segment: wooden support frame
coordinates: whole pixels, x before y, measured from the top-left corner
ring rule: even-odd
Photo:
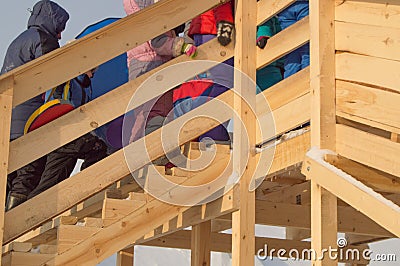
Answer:
[[[81,265],[83,262],[92,264],[100,262],[114,253],[116,249],[130,245],[150,230],[156,228],[166,222],[183,213],[191,207],[186,207],[176,206],[161,202],[156,199],[151,199],[148,203],[134,211],[125,217],[111,225],[102,229],[91,237],[77,244],[58,256],[46,262],[47,265]],[[238,204],[237,189],[234,188],[216,201],[209,203],[210,208],[215,208],[219,215],[230,213],[238,208]],[[216,217],[209,217],[211,219]]]
[[[335,30],[334,26],[335,12],[335,1],[331,0],[320,0],[316,1],[310,1],[310,76],[310,85],[312,93],[311,108],[311,145],[324,149],[335,150],[336,134],[335,127],[336,121],[335,98],[336,94],[335,75]],[[311,246],[317,253],[319,257],[322,252],[322,250],[329,247],[336,247],[337,237],[337,200],[335,196],[321,187],[311,178],[311,234],[312,242]],[[331,260],[326,256],[321,260],[316,259],[311,262],[314,266],[324,265],[336,265],[337,261]]]
[[[133,266],[134,264],[134,247],[129,247],[118,252],[117,255],[117,259],[116,266]]]
[[[5,80],[6,88],[0,95],[0,125],[1,129],[0,134],[0,247],[3,242],[2,242],[4,230],[4,216],[5,218],[4,208],[6,201],[6,191],[9,161],[10,132],[11,126],[11,121],[12,107],[14,87],[14,80],[12,76]],[[0,262],[1,264],[1,257]]]
[[[234,63],[235,68],[239,70],[240,74],[236,72],[234,78],[234,87],[236,92],[234,98],[234,108],[239,116],[234,118],[233,155],[233,164],[234,170],[239,176],[239,210],[232,213],[232,266],[249,265],[254,265],[254,258],[252,250],[255,245],[255,191],[250,189],[252,184],[257,164],[255,153],[256,137],[256,118],[255,114],[256,94],[256,87],[255,83],[256,75],[256,47],[253,43],[256,38],[257,1],[235,0],[235,23],[236,35]],[[247,75],[246,79],[243,74]]]
[[[264,237],[255,237],[255,246],[254,253],[256,256],[260,249],[264,250],[266,243],[270,252],[273,247],[276,250],[282,249],[286,252],[280,257],[284,258],[289,257],[289,252],[291,249],[296,250],[300,255],[304,249],[310,249],[310,242],[292,240],[288,240]],[[183,230],[170,235],[166,236],[144,243],[143,246],[152,246],[168,248],[190,249],[190,235],[192,233],[188,230]],[[210,247],[212,251],[230,253],[232,248],[231,243],[231,235],[223,233],[211,233],[211,243]],[[369,246],[366,245],[362,245],[358,246],[348,246],[344,251],[348,249],[357,249],[361,252]],[[356,262],[360,265],[364,265],[368,264],[368,261],[362,258]],[[339,262],[354,262],[350,260],[342,260]],[[271,254],[277,256],[277,251]],[[261,251],[260,256],[264,255]],[[304,253],[306,258],[308,254]]]
[[[33,199],[18,206],[6,213],[5,218],[5,232],[4,241],[9,242],[25,232],[62,213],[80,202],[102,190],[117,181],[127,176],[130,172],[125,161],[124,152],[121,150],[103,160],[101,164],[96,164],[73,176],[40,194]],[[172,129],[184,121],[191,121],[184,125],[191,129],[190,131],[182,131],[179,137],[179,145],[187,142],[206,132],[219,124],[216,120],[204,117],[205,113],[221,121],[228,121],[231,115],[230,111],[227,110],[216,113],[212,111],[219,107],[218,101],[213,100],[180,117],[162,128],[168,132],[173,132]],[[161,128],[143,138],[125,147],[125,151],[131,154],[138,154],[138,158],[136,170],[141,168],[149,162],[170,151],[176,147],[167,147],[170,149],[164,151],[162,145],[159,145],[161,138]],[[232,105],[232,94],[228,91],[218,97],[219,101]],[[142,157],[147,151],[149,158]],[[12,217],[20,217],[17,219]]]
[[[377,223],[398,237],[400,237],[400,207],[395,204],[361,183],[357,181],[352,177],[342,172],[344,175],[339,175],[336,168],[321,159],[316,160],[316,155],[308,155],[303,166],[303,171],[322,187],[326,189],[372,219]]]
[[[193,226],[191,233],[191,266],[210,266],[211,256],[211,219],[210,221],[204,222]]]

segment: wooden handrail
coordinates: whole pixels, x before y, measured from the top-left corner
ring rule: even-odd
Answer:
[[[125,52],[130,49],[155,37],[187,21],[220,3],[220,0],[163,0],[132,15],[128,16],[65,46],[11,71],[0,77],[0,94],[8,87],[5,81],[7,77],[14,76],[14,92],[13,107],[46,91],[47,90],[81,74]]]

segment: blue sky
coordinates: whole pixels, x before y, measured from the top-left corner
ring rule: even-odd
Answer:
[[[74,38],[82,30],[87,26],[93,23],[108,17],[124,17],[125,13],[123,9],[122,0],[57,0],[56,2],[68,11],[70,15],[70,19],[64,32],[60,44],[63,45],[68,41]],[[2,7],[0,11],[0,37],[0,55],[1,65],[2,65],[7,48],[13,39],[26,29],[27,22],[30,14],[26,9],[31,9],[38,0],[20,0],[16,1],[3,1]]]

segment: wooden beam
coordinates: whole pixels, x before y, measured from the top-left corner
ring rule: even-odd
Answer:
[[[133,266],[134,264],[134,247],[129,247],[118,252],[117,255],[117,260],[116,265],[119,266]]]
[[[340,22],[336,21],[335,24],[335,46],[336,50],[341,51],[351,52],[351,53],[367,55],[392,60],[400,61],[400,56],[397,51],[400,49],[400,26],[397,28],[368,25],[355,23]]]
[[[335,29],[334,27],[335,3],[331,0],[310,1],[310,88],[312,92],[311,103],[311,146],[316,146],[322,149],[326,149],[335,150],[336,142],[335,144],[336,135],[335,126],[336,122],[335,99],[336,95],[335,90]],[[311,235],[312,241],[311,246],[317,253],[319,257],[325,248],[332,247],[336,247],[337,237],[337,200],[335,196],[317,185],[313,179],[311,179]],[[331,260],[326,256],[321,260],[313,259],[312,264],[316,266],[323,265],[336,265],[338,260]]]
[[[384,27],[393,27],[400,28],[400,16],[398,15],[400,12],[400,8],[397,0],[378,0],[370,1],[348,0],[344,1],[340,0],[336,0],[335,16],[335,20],[340,21],[379,26]]]
[[[347,126],[336,124],[337,140],[337,153],[347,158],[398,177],[400,176],[400,166],[398,163],[398,154],[400,154],[400,144],[384,138],[356,129]]]
[[[31,229],[71,208],[78,203],[95,194],[128,175],[130,172],[125,160],[124,151],[120,150],[96,164],[73,176],[40,194],[33,199],[27,201],[6,213],[5,218],[5,230],[4,241],[9,242],[25,232]],[[189,121],[185,124],[190,130],[183,130],[179,135],[179,145],[183,144],[200,135],[219,124],[213,119],[202,117],[206,114],[221,121],[225,121],[229,119],[231,115],[230,110],[222,110],[217,100],[213,100],[180,117],[162,128],[167,132],[174,132],[174,128],[180,128],[180,124]],[[164,142],[165,151],[160,143],[161,141],[161,129],[160,129],[125,147],[125,153],[136,157],[135,166],[131,165],[131,170],[134,171],[141,168],[149,162],[174,149],[175,147]],[[233,99],[229,91],[218,97],[219,100],[228,103]],[[220,112],[216,113],[212,111],[219,107]],[[144,154],[149,154],[149,158],[145,158]]]
[[[10,134],[11,124],[12,105],[13,99],[13,91],[14,81],[11,76],[4,81],[6,88],[3,93],[0,94],[0,124],[1,128],[0,135],[0,194],[0,246],[2,246],[2,242],[4,229],[4,207],[6,204],[6,192],[9,161]],[[0,262],[1,264],[1,257]]]
[[[85,72],[92,68],[101,64],[163,33],[167,30],[171,29],[210,9],[221,2],[218,0],[205,0],[199,3],[195,0],[165,0],[159,2],[122,19],[112,24],[39,58],[20,67],[13,70],[7,75],[0,77],[0,93],[5,89],[4,79],[10,75],[15,76],[15,98],[12,106],[17,105],[56,86]],[[152,27],[147,27],[147,25],[152,25]],[[63,66],[62,71],[59,66]]]
[[[378,192],[396,193],[400,193],[400,179],[394,176],[388,174],[366,166],[351,160],[345,158],[341,156],[329,155],[325,158],[327,162],[342,170],[373,189]]]
[[[46,262],[47,265],[70,265],[93,264],[98,263],[110,256],[118,250],[129,245],[151,230],[174,218],[190,208],[187,207],[176,206],[161,202],[155,199],[151,199],[148,203],[136,210],[117,222],[109,226],[102,229],[91,237],[75,245],[66,251],[50,261]],[[215,205],[210,204],[210,206],[214,206],[221,215],[231,212],[237,208],[237,195],[235,188],[217,200]]]
[[[265,249],[266,244],[270,252],[272,248],[276,251],[280,249],[286,250],[280,258],[288,258],[290,249],[296,250],[300,254],[305,254],[304,256],[305,260],[310,260],[311,254],[303,251],[311,248],[310,242],[290,240],[272,238],[262,237],[256,237],[254,254],[256,255],[261,250]],[[152,246],[168,248],[172,248],[189,249],[190,245],[190,230],[183,230],[170,235],[159,238],[143,244],[143,246]],[[230,234],[218,233],[211,233],[211,251],[218,252],[231,253],[231,238]],[[349,246],[343,251],[344,255],[347,249],[357,249],[361,252],[369,246],[363,245],[361,246]],[[361,260],[356,262],[362,265],[368,264],[368,261],[363,259],[361,255]],[[273,257],[277,257],[277,252],[272,252]],[[344,259],[339,262],[351,262],[351,260],[346,260]],[[259,255],[264,255],[261,251]],[[296,253],[293,251],[292,255]]]
[[[257,51],[257,68],[261,68],[271,63],[287,54],[306,43],[310,40],[309,18],[307,17],[296,23],[284,30],[278,33],[269,39],[267,44],[265,48]]]
[[[232,213],[232,266],[247,265],[254,265],[253,248],[255,244],[255,191],[250,188],[252,184],[257,165],[255,153],[255,148],[257,135],[255,107],[256,101],[256,87],[255,83],[256,75],[256,47],[253,43],[256,38],[257,1],[235,0],[235,46],[234,65],[240,74],[235,72],[234,79],[234,88],[236,93],[234,97],[234,110],[238,115],[234,117],[233,124],[234,129],[233,140],[233,173],[237,173],[239,180],[239,207],[238,211]]]
[[[84,105],[32,132],[12,142],[10,146],[10,162],[9,173],[65,144],[126,113],[128,106],[130,110],[165,92],[188,79],[216,64],[216,62],[221,62],[229,58],[233,55],[233,44],[227,47],[223,47],[215,40],[213,40],[199,47],[196,60],[208,60],[201,63],[193,63],[193,60],[185,55],[174,59],[151,71],[139,77]],[[150,77],[154,83],[160,84],[149,90],[140,90],[148,93],[142,93],[138,96],[138,100],[131,104],[129,104],[133,95],[142,84]],[[172,68],[180,73],[179,77],[170,73],[171,69],[167,67],[177,65],[179,69]],[[160,82],[155,79],[160,75],[171,78],[165,78]],[[41,136],[47,135],[47,141],[43,142]],[[196,67],[188,67],[190,61]],[[155,84],[148,81],[144,84]],[[188,64],[180,64],[178,63],[188,62]],[[107,112],[103,112],[106,108]]]
[[[348,114],[352,117],[356,116],[364,119],[365,120],[371,120],[376,123],[373,125],[380,124],[398,128],[400,131],[400,111],[397,104],[400,100],[400,94],[349,82],[337,80],[337,86],[336,95],[337,111]]]
[[[297,0],[277,0],[271,1],[265,0],[261,0],[257,2],[257,25],[259,25],[268,20],[279,13],[287,7],[296,1]]]
[[[399,237],[400,235],[400,207],[396,205],[391,201],[385,198],[360,182],[356,181],[353,177],[343,172],[340,173],[335,167],[326,162],[315,154],[309,152],[304,163],[303,170],[321,187],[326,189],[367,216],[392,233]]]
[[[400,93],[400,82],[399,73],[395,70],[400,67],[400,62],[398,61],[389,60],[375,57],[346,53],[340,53],[336,55],[336,78],[338,79],[372,85],[392,90]],[[375,74],[379,71],[379,75]],[[386,71],[381,71],[383,69]]]
[[[22,252],[11,252],[3,258],[4,262],[2,260],[2,265],[15,265],[34,266],[41,265],[45,262],[54,257],[54,254],[41,254]]]
[[[191,266],[210,266],[211,254],[211,221],[206,221],[208,222],[201,223],[193,226],[191,233]]]

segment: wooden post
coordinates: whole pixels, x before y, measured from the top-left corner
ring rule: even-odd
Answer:
[[[237,73],[235,73],[234,82],[234,87],[237,93],[234,99],[235,110],[240,117],[234,120],[233,147],[233,157],[234,171],[239,174],[241,178],[239,183],[240,189],[239,195],[240,199],[239,210],[232,214],[232,266],[250,265],[254,265],[255,229],[255,192],[249,190],[251,182],[256,165],[255,159],[256,125],[256,119],[253,111],[250,106],[255,107],[255,97],[256,91],[255,84]],[[253,0],[236,0],[235,13],[235,20],[236,38],[234,58],[235,68],[248,76],[254,81],[256,77],[256,46],[254,41],[256,36],[257,2]],[[247,165],[242,165],[243,161],[248,159]]]
[[[312,94],[311,129],[311,144],[322,149],[326,149],[335,150],[336,135],[335,132],[336,119],[335,100],[335,43],[334,30],[335,0],[316,0],[309,2],[310,8],[310,85]],[[312,247],[317,253],[319,258],[323,249],[331,247],[336,249],[337,235],[337,198],[311,180],[311,225]],[[329,259],[326,254],[324,260],[314,259],[312,265],[337,265],[337,261]]]
[[[131,247],[127,248],[118,252],[117,255],[117,261],[116,265],[119,266],[133,266],[134,264],[134,247]]]
[[[8,170],[9,147],[10,141],[11,113],[12,113],[13,89],[13,77],[10,77],[7,81],[7,88],[4,92],[0,94],[0,109],[1,107],[0,116],[0,181],[0,229],[0,246],[2,245],[4,228],[4,211],[6,195],[7,178]],[[1,257],[0,262],[1,264]]]
[[[211,220],[206,222],[195,225],[192,227],[191,238],[191,266],[210,266],[211,254]]]

